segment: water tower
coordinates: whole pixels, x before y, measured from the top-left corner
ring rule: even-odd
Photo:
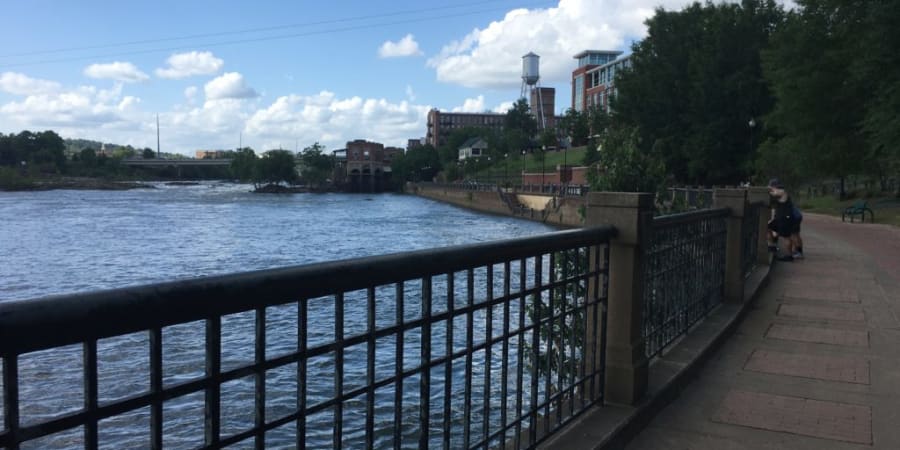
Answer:
[[[546,125],[543,103],[541,96],[539,69],[539,55],[531,52],[523,56],[522,79],[520,98],[534,99],[536,93],[537,101],[537,105],[531,104],[532,111],[536,116],[541,129],[544,129]],[[535,103],[533,100],[529,103]]]

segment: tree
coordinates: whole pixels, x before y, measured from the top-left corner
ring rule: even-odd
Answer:
[[[292,183],[297,180],[298,176],[295,167],[295,158],[292,152],[285,150],[278,149],[265,152],[261,158],[257,161],[254,181],[260,183],[281,184],[281,182]]]
[[[144,148],[142,152],[142,155],[143,159],[154,159],[156,155],[156,154],[152,149],[148,148]]]
[[[249,181],[253,179],[256,172],[256,166],[258,158],[255,152],[250,147],[245,147],[240,149],[239,149],[233,153],[230,169],[233,177],[242,181]]]
[[[778,102],[766,119],[776,133],[770,140],[769,159],[786,161],[786,156],[776,157],[775,153],[792,154],[798,177],[839,177],[842,181],[848,175],[860,171],[865,163],[865,137],[863,126],[865,115],[865,101],[871,97],[871,89],[868,84],[853,82],[849,61],[854,60],[859,50],[855,42],[861,32],[860,21],[865,14],[863,1],[808,0],[801,3],[802,11],[789,13],[784,24],[773,36],[771,49],[763,52],[764,68]]]
[[[530,108],[525,98],[520,98],[507,112],[504,121],[504,130],[519,130],[529,137],[536,135],[537,131],[537,122],[535,118],[530,112]]]
[[[900,175],[900,114],[896,114],[900,109],[900,55],[897,51],[900,46],[900,36],[897,32],[897,25],[900,21],[900,3],[885,1],[866,1],[867,10],[861,24],[862,34],[851,37],[861,51],[856,54],[859,62],[851,65],[851,74],[856,82],[871,86],[872,94],[866,101],[864,118],[862,123],[864,132],[868,142],[869,156],[882,180],[882,189],[886,191],[885,174]],[[900,197],[900,185],[896,193]]]
[[[405,154],[396,156],[391,163],[392,176],[396,183],[401,183],[408,181],[416,181],[431,180],[440,169],[441,165],[438,155],[433,146],[426,144],[426,145],[413,148],[407,151]],[[455,163],[451,166],[455,167]]]
[[[666,174],[665,165],[660,158],[641,150],[639,133],[636,128],[630,127],[610,128],[603,137],[600,152],[600,175],[590,175],[591,189],[601,191],[632,192],[659,192],[663,188]]]
[[[88,147],[82,149],[79,153],[80,160],[83,166],[88,167],[93,167],[97,165],[97,158],[95,150],[92,148]]]
[[[570,108],[565,111],[564,115],[560,120],[559,127],[563,132],[570,139],[571,145],[576,146],[586,145],[590,132],[590,125],[587,114],[582,113],[574,109]]]
[[[612,99],[613,120],[637,129],[640,134],[639,146],[644,153],[657,152],[665,158],[666,165],[678,181],[705,184],[734,184],[747,178],[759,139],[752,140],[748,123],[750,118],[758,118],[770,111],[774,102],[762,74],[759,51],[768,47],[771,33],[781,22],[785,12],[772,0],[745,0],[740,4],[693,3],[681,11],[658,10],[647,22],[648,36],[632,47],[631,68],[618,73],[615,81],[617,93]]]
[[[319,187],[324,184],[332,173],[334,165],[331,157],[323,153],[326,148],[317,142],[303,149],[299,157],[302,165],[301,177],[305,180],[308,185]]]

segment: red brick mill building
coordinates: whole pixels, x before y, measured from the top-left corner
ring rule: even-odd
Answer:
[[[356,140],[347,142],[343,164],[339,163],[338,167],[343,166],[343,172],[345,183],[344,188],[352,192],[380,192],[389,189],[391,174],[391,163],[396,155],[404,153],[403,149],[395,147],[385,147],[380,143],[367,141],[363,139]]]

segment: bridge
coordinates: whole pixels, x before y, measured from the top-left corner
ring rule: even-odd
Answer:
[[[809,260],[774,267],[764,240],[769,199],[764,188],[715,190],[710,209],[653,218],[653,194],[588,193],[584,228],[519,239],[379,256],[26,301],[0,302],[0,355],[3,361],[3,425],[0,446],[16,450],[22,445],[115,446],[123,435],[137,435],[141,447],[183,446],[219,449],[231,445],[354,448],[619,448],[630,442],[634,449],[669,447],[674,442],[690,448],[848,448],[847,443],[900,448],[892,418],[898,414],[897,366],[900,234],[874,225],[842,224],[813,216],[805,232]],[[32,352],[52,350],[80,362],[75,371],[58,365],[42,377],[56,380],[52,398],[77,398],[76,408],[50,412],[18,389],[33,364]],[[121,370],[119,377],[137,375],[147,382],[113,397],[101,394],[111,339],[138,342],[149,363]],[[172,379],[165,347],[193,341],[202,353],[183,376]],[[223,361],[223,346],[246,345],[243,361]],[[231,331],[236,319],[249,324],[250,333],[240,338]],[[180,430],[193,413],[199,432]],[[174,327],[197,338],[171,340]],[[137,422],[147,424],[137,432],[122,428]]]
[[[121,162],[122,165],[138,167],[151,167],[155,168],[172,167],[196,167],[219,166],[230,166],[232,159],[142,159],[134,159],[123,159]]]

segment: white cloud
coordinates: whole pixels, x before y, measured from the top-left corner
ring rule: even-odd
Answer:
[[[118,105],[118,110],[123,111],[134,109],[141,101],[141,99],[133,96],[125,96]]]
[[[235,72],[228,72],[212,80],[205,85],[204,90],[208,100],[223,99],[229,98],[232,99],[243,99],[256,97],[260,95],[252,88],[247,86],[242,74]]]
[[[333,93],[325,91],[312,95],[289,95],[280,97],[268,104],[223,96],[247,91],[240,74],[220,76],[222,82],[207,85],[207,99],[199,99],[199,87],[185,89],[185,98],[201,102],[197,107],[189,101],[159,115],[163,151],[191,154],[198,148],[233,148],[237,146],[238,137],[243,131],[243,143],[261,151],[300,141],[302,147],[318,141],[330,149],[342,148],[348,140],[365,139],[381,142],[386,145],[403,146],[408,138],[422,135],[426,125],[426,115],[431,106],[413,104],[407,101],[393,102],[384,99],[353,97],[339,98]],[[110,88],[104,89],[89,85],[55,92],[40,92],[0,105],[0,132],[16,132],[23,129],[53,129],[64,137],[80,137],[139,147],[155,147],[156,111],[144,111],[141,99],[126,92],[127,85],[119,82]]]
[[[90,86],[82,86],[73,90],[30,94],[21,101],[10,102],[0,106],[0,121],[17,129],[44,128],[53,128],[64,135],[67,130],[79,129],[115,128],[125,126],[136,111],[135,106],[140,102],[139,98],[131,96],[122,96],[121,84],[117,83],[112,89],[106,90]]]
[[[12,72],[5,72],[0,75],[0,90],[9,93],[17,95],[26,95],[43,94],[57,91],[62,87],[57,82],[32,78],[20,73]]]
[[[435,70],[439,81],[471,87],[514,88],[521,84],[522,56],[532,51],[540,55],[540,70],[543,84],[567,83],[576,64],[572,57],[585,49],[612,50],[626,50],[632,40],[641,39],[646,33],[645,20],[654,14],[654,8],[661,6],[668,10],[679,9],[686,4],[687,0],[560,0],[557,7],[542,9],[518,9],[510,11],[500,20],[492,22],[482,29],[476,29],[462,38],[445,45],[439,54],[429,59],[427,65]]]
[[[291,142],[298,138],[302,144],[318,141],[330,148],[342,148],[347,141],[355,139],[368,139],[389,145],[402,146],[409,137],[421,135],[426,125],[426,116],[430,106],[410,104],[406,101],[392,103],[384,99],[365,99],[358,97],[339,99],[331,92],[323,91],[318,94],[308,96],[292,95],[280,97],[267,107],[256,111],[246,124],[245,135],[259,139],[263,144],[263,149],[277,147],[278,142]]]
[[[159,68],[155,70],[156,75],[161,78],[177,79],[184,78],[196,75],[208,75],[218,73],[222,68],[224,64],[223,60],[214,56],[211,52],[202,52],[192,51],[192,52],[173,54],[166,61],[169,67],[163,68]]]
[[[122,82],[138,82],[148,80],[149,76],[141,71],[131,63],[127,62],[114,62],[103,64],[92,64],[84,69],[84,74],[90,78],[101,79],[111,79]]]
[[[189,103],[193,103],[196,98],[198,92],[198,88],[195,86],[190,86],[184,89],[184,95],[186,99]]]
[[[397,42],[387,41],[382,44],[378,51],[378,56],[381,58],[404,57],[423,55],[412,34],[408,34]]]
[[[410,101],[415,101],[416,98],[415,93],[411,85],[407,85],[405,91],[407,100]]]
[[[493,109],[492,108],[492,112],[499,113],[506,113],[511,109],[512,109],[515,103],[516,102],[510,101],[505,101],[507,102],[503,102]]]
[[[480,95],[475,98],[466,98],[462,106],[452,108],[452,112],[477,113],[483,112],[485,110],[484,103],[484,95]]]

